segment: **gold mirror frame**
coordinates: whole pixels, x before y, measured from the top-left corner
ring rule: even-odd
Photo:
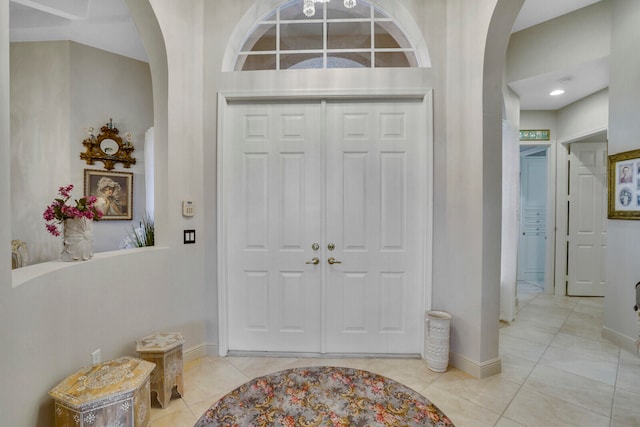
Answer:
[[[608,219],[617,219],[640,220],[640,150],[633,150],[608,156]],[[626,174],[630,170],[630,175]]]
[[[131,165],[136,163],[136,159],[130,155],[134,150],[133,146],[129,141],[123,142],[119,135],[119,130],[113,126],[111,118],[109,123],[102,127],[99,135],[95,136],[92,132],[92,128],[90,128],[90,136],[81,143],[87,148],[85,152],[80,154],[80,159],[85,160],[88,165],[94,165],[95,161],[102,161],[106,170],[112,170],[117,163],[122,163],[125,168],[130,168]],[[117,143],[117,150],[115,146]]]

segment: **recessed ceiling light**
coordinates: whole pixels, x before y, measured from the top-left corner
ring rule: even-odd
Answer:
[[[552,96],[557,96],[565,93],[566,92],[562,89],[557,89],[550,92],[551,97]]]

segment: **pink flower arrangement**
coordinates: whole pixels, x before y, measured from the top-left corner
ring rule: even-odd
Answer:
[[[54,236],[60,236],[60,231],[57,224],[61,224],[67,219],[84,217],[90,220],[99,220],[104,215],[95,205],[97,200],[95,196],[85,196],[79,199],[75,199],[75,207],[67,204],[72,195],[70,194],[74,187],[72,184],[67,186],[59,188],[58,192],[62,198],[56,198],[52,204],[47,207],[43,214],[43,217],[47,223],[46,230]]]

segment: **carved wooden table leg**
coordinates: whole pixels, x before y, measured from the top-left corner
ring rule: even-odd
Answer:
[[[172,396],[172,391],[175,386],[178,394],[181,397],[183,393],[183,364],[182,345],[184,341],[181,333],[160,333],[138,340],[136,349],[140,358],[155,363],[156,367],[151,374],[151,392],[156,392],[157,399],[162,408],[166,408]]]

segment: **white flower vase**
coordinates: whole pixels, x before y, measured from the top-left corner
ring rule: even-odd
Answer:
[[[64,221],[63,228],[63,250],[61,255],[62,261],[80,261],[92,259],[93,254],[93,240],[92,235],[93,221],[83,217],[78,218],[71,218]]]
[[[425,357],[429,369],[435,372],[444,372],[447,370],[449,361],[449,346],[451,314],[443,311],[430,311],[426,313],[426,328],[425,332],[426,334]]]

